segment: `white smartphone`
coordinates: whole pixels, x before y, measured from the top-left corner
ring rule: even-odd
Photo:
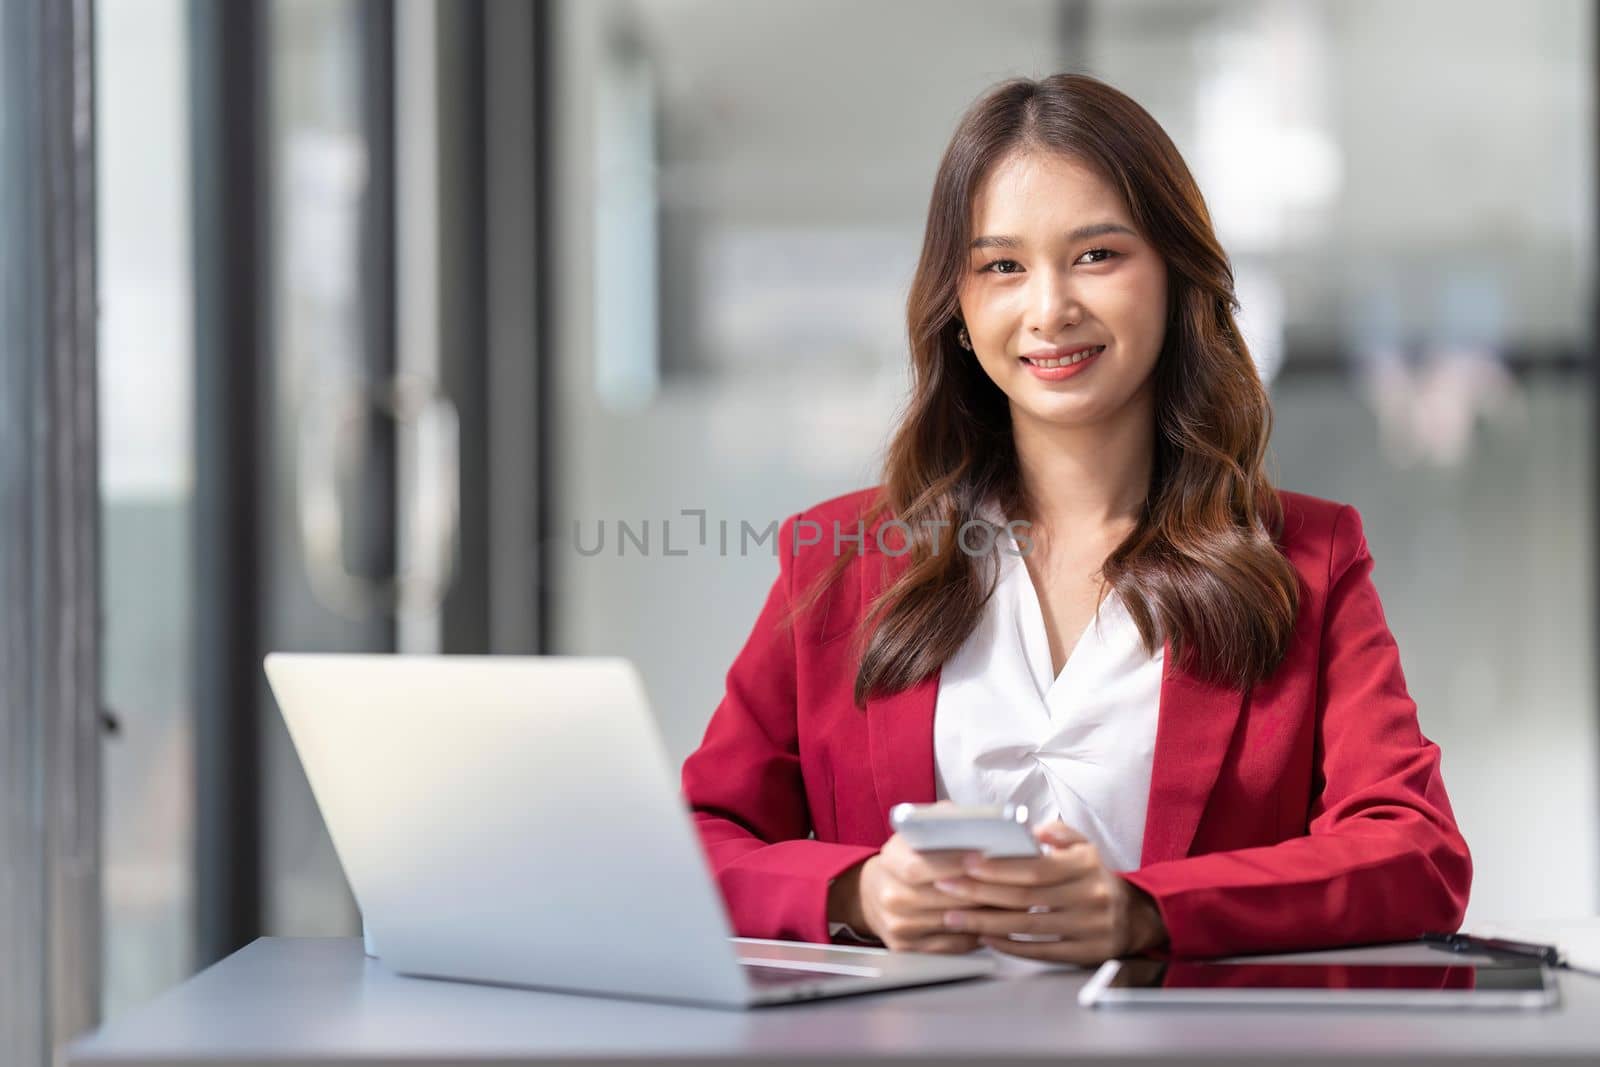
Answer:
[[[1001,806],[960,806],[945,801],[934,804],[900,803],[890,809],[891,827],[918,851],[958,850],[980,852],[989,857],[1008,858],[1038,856],[1042,852],[1028,825],[1027,805],[1009,804]]]

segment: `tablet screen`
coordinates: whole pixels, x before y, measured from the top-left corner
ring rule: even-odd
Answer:
[[[1124,960],[1109,988],[1337,990],[1344,989],[1541,991],[1544,987],[1540,966],[1514,964],[1486,966],[1452,965],[1252,964]]]

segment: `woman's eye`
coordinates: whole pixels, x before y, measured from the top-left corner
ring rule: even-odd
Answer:
[[[985,272],[1006,275],[1018,273],[1022,268],[1016,260],[1003,259],[992,261],[980,268],[980,272]],[[1121,254],[1105,248],[1096,248],[1085,252],[1078,261],[1088,266],[1107,262]]]

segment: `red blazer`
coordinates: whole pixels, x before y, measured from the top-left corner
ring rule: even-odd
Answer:
[[[1201,680],[1165,660],[1141,867],[1122,875],[1151,895],[1165,919],[1172,956],[1207,956],[1410,939],[1427,930],[1456,930],[1466,905],[1473,867],[1441,780],[1438,747],[1423,736],[1371,575],[1373,563],[1354,507],[1282,491],[1285,520],[1279,547],[1304,579],[1298,621],[1287,657],[1272,677],[1246,691]],[[933,730],[938,674],[858,710],[851,697],[857,666],[848,656],[849,635],[870,602],[910,560],[882,552],[870,527],[859,552],[854,540],[839,543],[853,561],[830,592],[786,630],[776,623],[834,558],[833,532],[853,536],[875,489],[829,500],[780,524],[777,548],[780,570],[752,632],[727,674],[726,691],[698,748],[684,763],[682,785],[738,935],[823,942],[830,938],[825,913],[829,880],[875,853],[891,834],[886,813],[897,802],[935,800]],[[904,543],[893,529],[883,541],[893,551]]]

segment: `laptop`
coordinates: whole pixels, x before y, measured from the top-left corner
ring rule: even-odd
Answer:
[[[622,658],[421,656],[274,653],[265,658],[266,673],[376,951],[387,968],[404,975],[741,1008],[953,981],[992,973],[991,959],[730,937],[729,921],[632,663]]]

